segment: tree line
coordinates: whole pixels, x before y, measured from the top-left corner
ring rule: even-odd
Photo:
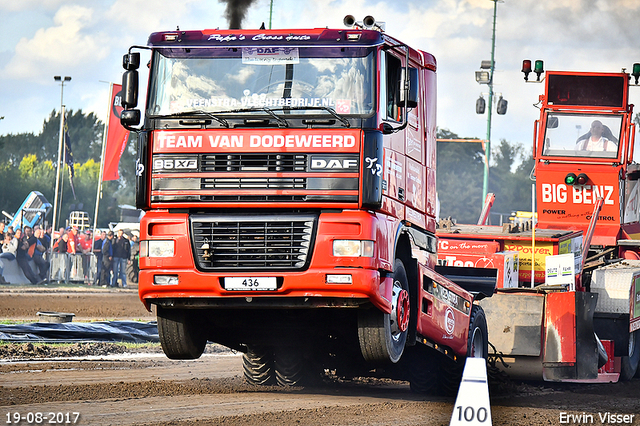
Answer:
[[[58,157],[60,122],[60,113],[53,110],[45,120],[40,133],[29,133],[9,134],[0,136],[0,150],[3,154],[0,160],[0,210],[14,215],[30,191],[40,191],[53,206],[55,197],[56,172]],[[87,114],[80,110],[67,110],[66,121],[74,163],[75,176],[73,180],[76,196],[75,200],[70,186],[68,166],[63,165],[64,169],[60,176],[60,185],[62,189],[62,197],[59,201],[60,207],[59,224],[63,226],[71,211],[87,211],[93,223],[100,166],[104,125],[92,112]],[[134,204],[135,170],[135,136],[132,132],[120,162],[120,180],[103,182],[98,217],[98,227],[107,227],[109,222],[120,222],[120,204]],[[46,218],[49,223],[53,220],[50,212]]]
[[[436,184],[440,205],[440,218],[453,218],[459,223],[476,224],[483,206],[482,192],[484,169],[484,150],[481,143],[440,142],[437,145],[437,159]],[[515,211],[531,211],[531,186],[533,182],[530,178],[534,163],[532,154],[520,144],[513,144],[503,139],[493,147],[489,170],[488,191],[497,194],[491,212],[491,224],[499,224],[499,217],[497,213],[503,214],[503,221],[508,221],[508,216]],[[461,139],[458,135],[446,129],[438,129],[437,139]]]

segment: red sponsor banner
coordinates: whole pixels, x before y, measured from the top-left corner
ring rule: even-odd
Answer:
[[[119,162],[129,136],[129,131],[124,128],[120,122],[120,114],[122,110],[122,96],[121,85],[113,84],[112,89],[112,95],[110,101],[110,105],[108,123],[108,132],[106,140],[106,146],[104,152],[104,158],[103,181],[117,180],[119,177]]]
[[[266,130],[242,129],[240,130],[227,130],[205,131],[201,130],[181,131],[155,131],[153,138],[153,149],[155,153],[218,152],[328,152],[358,152],[360,147],[360,130],[330,130],[292,129]]]
[[[447,239],[440,237],[438,244],[438,252],[474,253],[482,253],[486,254],[495,253],[500,250],[500,246],[498,242],[490,241],[463,240],[451,239]]]

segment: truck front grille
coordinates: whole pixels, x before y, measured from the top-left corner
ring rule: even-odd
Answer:
[[[265,154],[237,153],[239,154],[203,154],[201,157],[201,172],[302,172],[306,171],[307,165],[307,154],[286,154],[288,153]]]
[[[205,270],[251,271],[258,270],[298,270],[307,268],[312,248],[316,217],[311,215],[246,215],[238,216],[208,215],[206,216],[191,216],[191,223],[195,256],[199,270]]]

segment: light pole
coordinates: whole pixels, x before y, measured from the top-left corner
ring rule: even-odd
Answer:
[[[488,98],[488,107],[487,130],[485,149],[485,163],[483,179],[483,190],[482,203],[484,203],[488,192],[489,165],[490,161],[491,137],[491,128],[493,97],[493,78],[495,67],[495,39],[496,25],[497,5],[499,0],[492,0],[494,4],[493,19],[492,36],[491,61],[482,61],[481,70],[476,72],[476,81],[480,84],[487,84],[489,89]],[[481,95],[476,104],[476,113],[481,114],[485,112],[484,100]],[[501,96],[498,108],[498,113],[503,115],[506,111],[506,103]]]
[[[62,155],[64,132],[64,119],[65,109],[63,101],[63,91],[65,82],[69,82],[72,78],[69,76],[54,76],[54,80],[60,82],[61,86],[60,117],[59,144],[58,151],[58,157],[56,177],[56,181],[52,222],[52,236],[55,235],[56,227],[57,223],[58,203],[59,190]]]

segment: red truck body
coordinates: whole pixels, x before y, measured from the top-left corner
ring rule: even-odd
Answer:
[[[147,211],[141,223],[139,295],[148,309],[156,305],[162,346],[171,358],[198,357],[207,339],[244,351],[247,379],[259,383],[257,366],[275,361],[277,371],[285,357],[340,359],[352,370],[398,364],[406,348],[428,347],[452,360],[482,352],[486,331],[472,322],[480,316],[473,289],[468,291],[434,272],[436,262],[435,211],[436,60],[431,54],[414,49],[381,32],[356,26],[348,29],[272,30],[214,30],[153,33],[150,37],[150,79],[144,123],[139,134],[137,205]],[[138,124],[126,116],[135,113],[135,56],[125,54],[125,106],[123,125]],[[276,374],[281,385],[291,378],[290,368]]]

